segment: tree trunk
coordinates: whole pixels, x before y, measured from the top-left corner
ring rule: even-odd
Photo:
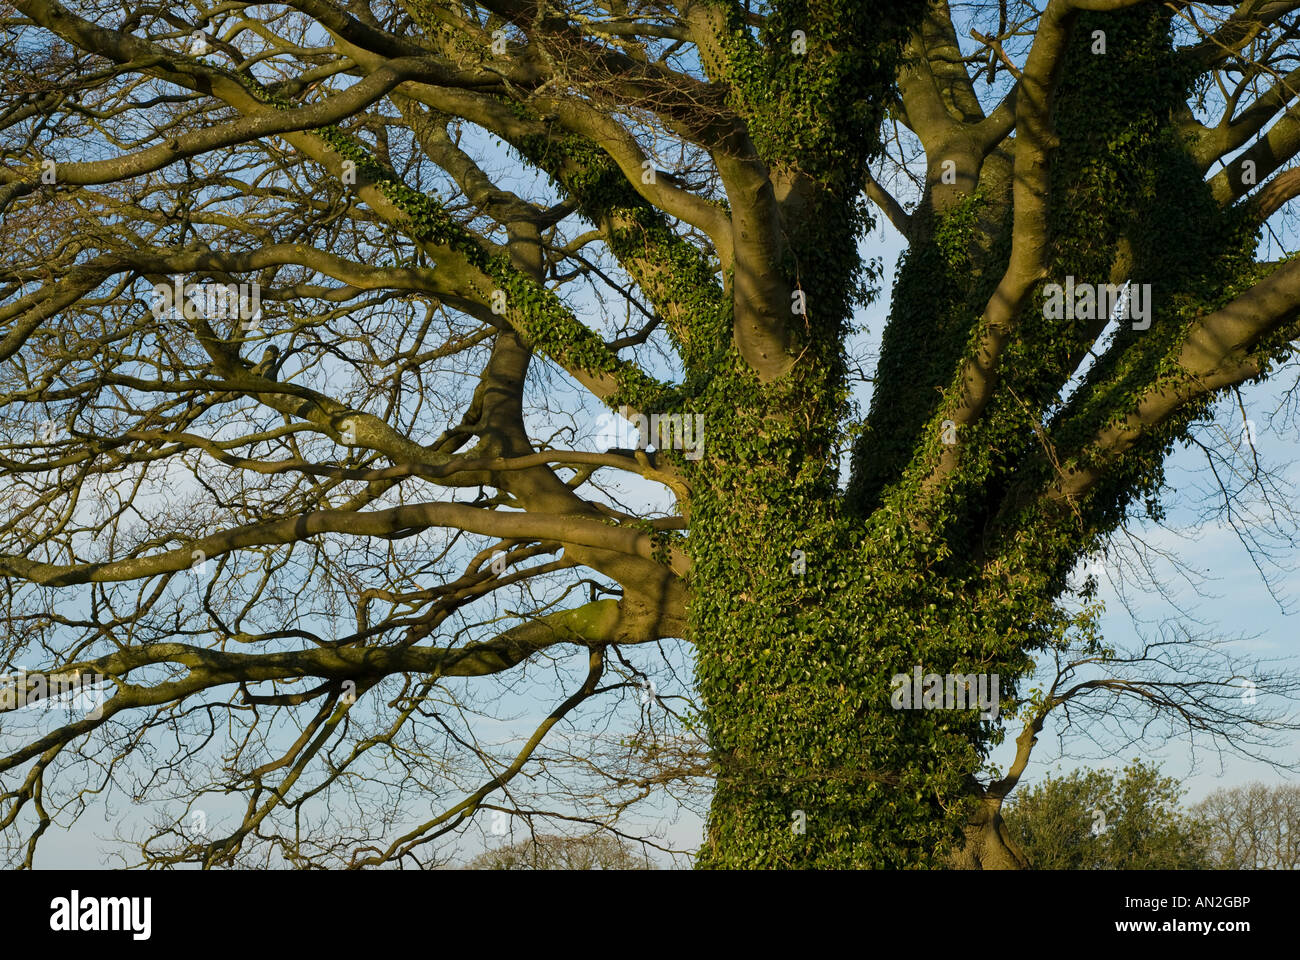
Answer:
[[[891,679],[922,665],[926,673],[976,672],[990,644],[1004,642],[995,622],[977,623],[940,569],[941,546],[886,509],[866,519],[844,515],[828,440],[838,410],[833,390],[798,380],[775,387],[723,388],[708,414],[708,454],[692,470],[692,636],[697,652],[697,675],[715,761],[717,782],[699,866],[726,868],[893,868],[934,866],[960,834],[974,801],[966,783],[980,762],[981,721],[973,710],[897,710],[891,703]]]
[[[981,801],[972,820],[965,829],[964,843],[952,853],[950,863],[953,869],[980,870],[1013,870],[1030,868],[1029,862],[1011,836],[1000,812],[1001,800],[986,799]]]

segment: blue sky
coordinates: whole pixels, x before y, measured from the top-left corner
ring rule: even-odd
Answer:
[[[1300,598],[1300,573],[1276,570],[1271,593],[1232,529],[1212,521],[1196,529],[1200,515],[1195,488],[1204,483],[1203,455],[1194,448],[1177,450],[1169,463],[1166,530],[1141,522],[1132,529],[1158,547],[1167,548],[1203,580],[1187,583],[1166,560],[1152,571],[1159,590],[1133,576],[1122,551],[1108,561],[1097,598],[1107,606],[1102,622],[1105,639],[1122,647],[1136,642],[1139,633],[1178,623],[1194,623],[1202,635],[1241,637],[1231,644],[1234,652],[1259,657],[1293,657],[1297,652],[1293,598]],[[1172,739],[1126,744],[1110,735],[1091,743],[1087,736],[1061,743],[1059,718],[1050,718],[1021,785],[1078,767],[1116,767],[1136,757],[1161,763],[1166,774],[1184,781],[1189,805],[1216,788],[1259,780],[1273,784],[1294,778],[1259,760],[1247,760],[1204,740]],[[556,701],[557,677],[563,689],[572,689],[585,667],[585,654],[568,649],[529,673],[523,682],[502,684],[496,705],[500,720],[478,724],[477,733],[486,743],[515,744]],[[70,831],[52,831],[43,838],[39,866],[93,867],[115,846],[108,840],[116,828],[133,821],[144,824],[144,811],[119,800],[96,802]],[[1294,424],[1270,417],[1293,382],[1285,373],[1277,380],[1244,393],[1246,415],[1256,422],[1255,444],[1262,459],[1288,480],[1296,480],[1294,453],[1299,435]],[[696,811],[661,796],[628,822],[657,833],[676,849],[693,849],[701,840],[702,822]],[[665,657],[650,649],[631,649],[628,658],[655,678],[658,694],[682,693],[689,685],[689,655],[683,644],[663,643]],[[483,847],[526,835],[522,825],[511,823],[511,836],[493,836],[490,815],[483,812],[456,846],[467,857]],[[902,248],[900,236],[885,223],[864,242],[864,255],[884,257],[889,283]],[[855,347],[875,354],[888,307],[888,283],[884,296],[861,316],[863,328]],[[579,715],[549,735],[548,744],[610,731],[598,717]],[[619,484],[630,501],[648,499],[664,510],[671,504],[662,491],[636,480]],[[213,823],[235,818],[241,805],[233,799],[209,798],[203,804]],[[1005,769],[1019,728],[1013,725],[991,760]],[[1294,763],[1300,755],[1295,738],[1268,755],[1277,762]],[[618,715],[626,725],[640,708],[640,696],[632,689]],[[546,436],[556,426],[547,410],[529,425],[536,436]],[[1221,433],[1230,440],[1240,432],[1240,415],[1228,410]],[[590,442],[602,427],[596,416],[575,419]],[[865,411],[870,388],[862,385],[857,396]],[[554,381],[555,373],[539,370],[536,375]]]
[[[1157,559],[1150,583],[1137,576],[1132,554],[1120,543],[1101,580],[1098,598],[1107,608],[1101,624],[1107,640],[1125,647],[1137,641],[1139,634],[1183,623],[1210,637],[1233,637],[1231,649],[1245,656],[1286,658],[1300,653],[1295,637],[1295,610],[1300,609],[1300,574],[1286,566],[1295,553],[1283,535],[1272,539],[1283,566],[1265,570],[1274,578],[1271,591],[1233,530],[1202,519],[1200,488],[1206,483],[1204,454],[1197,448],[1179,449],[1169,462],[1166,531],[1147,522],[1135,523],[1131,531],[1177,556],[1201,581],[1189,582],[1168,558]],[[1162,763],[1165,773],[1183,780],[1190,804],[1218,787],[1260,780],[1271,783],[1295,780],[1261,760],[1246,760],[1207,741],[1181,738],[1129,744],[1112,736],[1060,742],[1060,720],[1052,718],[1043,733],[1023,784],[1032,784],[1050,772],[1065,772],[1076,766],[1120,766],[1136,756]],[[1244,465],[1239,441],[1243,419],[1255,423],[1255,448],[1273,472],[1292,487],[1300,478],[1294,462],[1300,430],[1290,416],[1275,416],[1295,378],[1285,370],[1273,382],[1243,391],[1244,416],[1225,409],[1220,437],[1210,427],[1204,435],[1224,452],[1224,464]],[[585,668],[585,653],[567,650],[516,677],[483,682],[498,695],[493,705],[500,719],[480,722],[476,729],[483,740],[506,746],[517,741],[557,700],[557,689],[572,690]],[[42,841],[40,866],[97,866],[111,844],[106,840],[118,826],[144,824],[144,812],[119,799],[95,803],[70,831],[51,830]],[[552,369],[538,363],[533,386],[544,385],[546,407],[531,411],[529,424],[535,437],[549,437],[558,429],[573,432],[555,439],[554,446],[595,449],[601,421],[590,401]],[[863,242],[862,255],[884,259],[885,288],[880,299],[861,315],[863,330],[853,345],[856,352],[876,353],[889,304],[889,289],[903,244],[897,232],[885,221]],[[629,660],[652,674],[660,694],[671,695],[690,688],[689,653],[682,643],[664,643],[664,653],[649,648],[627,651]],[[695,812],[665,796],[642,811],[639,822],[659,830],[676,847],[689,850],[699,844],[702,824]],[[552,742],[592,735],[616,736],[622,728],[606,725],[598,713],[581,713],[550,736]],[[634,480],[614,482],[632,502],[650,502],[667,511],[672,500],[661,490]],[[490,833],[490,817],[482,814],[460,844],[466,855],[501,840]],[[243,806],[231,798],[209,798],[205,812],[213,823],[235,815]],[[1300,741],[1293,737],[1268,756],[1284,764],[1300,760]],[[538,178],[525,175],[508,185],[530,196],[550,191]],[[640,696],[630,689],[617,716],[626,725],[640,711]],[[1014,727],[992,761],[1006,768],[1018,728]],[[1264,531],[1258,512],[1241,520],[1246,531]],[[1273,226],[1285,242],[1293,240],[1280,213]],[[869,385],[859,384],[857,396],[864,412],[870,397]],[[1278,247],[1266,234],[1264,255],[1278,257]],[[612,328],[624,318],[592,311]],[[556,419],[556,408],[568,410],[568,420]],[[502,166],[512,166],[503,152],[498,155]]]

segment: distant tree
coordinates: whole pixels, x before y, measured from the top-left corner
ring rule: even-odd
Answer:
[[[1223,869],[1300,869],[1300,786],[1289,784],[1266,786],[1260,782],[1244,786],[1217,790],[1192,808],[1192,814],[1205,832],[1208,852],[1214,866]]]
[[[1030,866],[1037,869],[1204,869],[1210,865],[1197,823],[1178,807],[1182,791],[1175,779],[1160,776],[1159,767],[1136,760],[1117,776],[1111,771],[1073,771],[1066,777],[1047,779],[1015,800],[1005,818],[1010,839],[1022,851]]]
[[[577,837],[568,837],[553,835],[540,835],[512,844],[485,851],[472,859],[466,868],[481,870],[638,870],[657,869],[656,864],[625,842],[606,834],[591,834]]]

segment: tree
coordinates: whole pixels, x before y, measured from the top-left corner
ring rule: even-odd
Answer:
[[[498,870],[518,870],[522,869],[547,870],[566,869],[571,870],[610,869],[621,870],[655,869],[654,863],[643,856],[639,856],[625,843],[608,835],[598,834],[578,837],[543,835],[485,851],[472,859],[467,866],[471,869]]]
[[[1300,869],[1300,788],[1290,784],[1267,785],[1260,783],[1215,791],[1191,809],[1192,814],[1205,830],[1210,855],[1218,869]]]
[[[1202,869],[1210,865],[1195,821],[1178,806],[1183,791],[1176,780],[1160,776],[1159,767],[1136,760],[1120,772],[1075,769],[1067,777],[1050,777],[1016,798],[1005,816],[1010,838],[1034,869]]]
[[[968,865],[1013,865],[998,810],[1033,748],[1033,718],[1009,778],[983,770],[1010,711],[1052,709],[1020,688],[1038,655],[1075,641],[1072,570],[1141,508],[1158,515],[1164,458],[1229,391],[1276,371],[1298,333],[1300,262],[1256,255],[1262,224],[1297,193],[1293,2],[1227,6],[1111,0],[976,5],[959,24],[946,2],[467,0],[200,6],[16,0],[3,17],[0,315],[5,489],[0,548],[9,664],[35,664],[9,687],[15,708],[44,701],[55,680],[105,695],[99,708],[58,724],[48,711],[6,732],[2,824],[15,861],[31,863],[41,833],[76,816],[98,791],[160,806],[143,863],[429,864],[439,841],[482,811],[614,822],[642,798],[706,776],[712,788],[701,867],[915,866],[961,851]],[[878,209],[907,237],[865,419],[853,410],[852,316],[883,280],[867,242]],[[646,673],[656,644],[689,645],[690,689],[666,693]],[[639,424],[642,437],[585,448],[600,410]],[[653,484],[673,501],[663,511],[627,506],[613,477]],[[535,732],[507,749],[486,735],[495,712],[534,720]],[[1240,676],[1206,678],[1198,704],[1236,700]],[[603,735],[628,700],[641,716],[633,735]],[[517,704],[550,677],[549,708],[540,715]],[[579,808],[557,812],[537,790]],[[586,655],[577,677],[561,657]]]

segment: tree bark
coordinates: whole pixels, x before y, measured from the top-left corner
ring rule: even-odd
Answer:
[[[950,864],[953,869],[974,870],[1013,870],[1031,868],[1028,860],[1010,835],[1008,828],[1000,812],[1001,800],[986,798],[981,801],[976,814],[965,830],[965,841],[950,857]]]

